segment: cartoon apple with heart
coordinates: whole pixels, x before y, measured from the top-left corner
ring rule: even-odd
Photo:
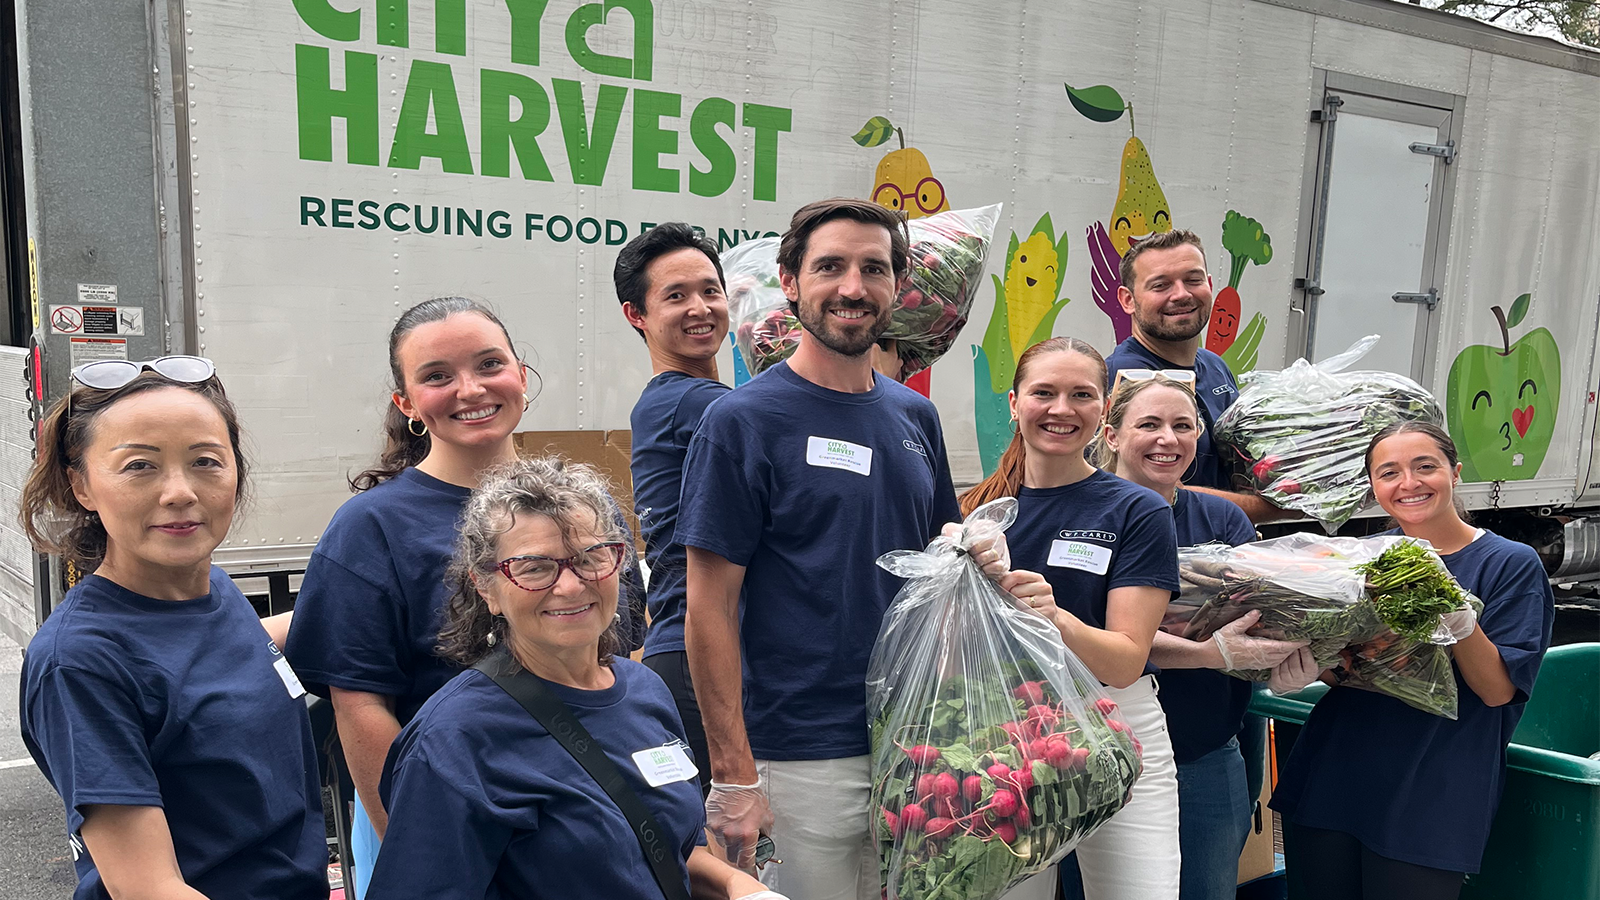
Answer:
[[[1508,333],[1525,319],[1531,304],[1531,294],[1522,294],[1511,305],[1509,316],[1498,305],[1491,308],[1499,326],[1503,346],[1474,345],[1466,347],[1454,360],[1448,374],[1446,409],[1448,430],[1457,445],[1463,466],[1462,476],[1465,481],[1497,481],[1530,479],[1536,475],[1552,442],[1559,403],[1561,382],[1560,353],[1556,340],[1547,328],[1536,328],[1512,344]]]

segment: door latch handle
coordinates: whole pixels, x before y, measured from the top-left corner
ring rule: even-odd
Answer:
[[[1426,293],[1404,292],[1397,292],[1392,295],[1392,301],[1399,303],[1407,303],[1424,304],[1431,312],[1438,305],[1440,298],[1437,288],[1430,288]]]

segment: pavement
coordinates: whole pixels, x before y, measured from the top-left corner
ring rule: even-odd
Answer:
[[[76,881],[65,832],[64,811],[59,797],[28,756],[20,736],[18,693],[23,650],[8,638],[0,634],[0,900],[70,900]]]

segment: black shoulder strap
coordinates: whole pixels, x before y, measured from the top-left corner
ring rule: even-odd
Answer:
[[[549,690],[539,679],[524,671],[507,674],[511,661],[508,653],[502,649],[491,654],[472,667],[489,677],[514,699],[558,741],[601,787],[627,818],[656,880],[667,900],[690,900],[682,884],[682,870],[676,863],[679,853],[637,793],[630,787],[616,767],[563,701]]]

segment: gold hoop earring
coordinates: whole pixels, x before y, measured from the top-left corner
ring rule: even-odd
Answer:
[[[530,408],[531,404],[531,400],[526,393],[523,394],[524,400],[524,413]]]
[[[407,430],[414,436],[419,437],[426,436],[428,432],[427,426],[420,419],[408,419]],[[417,426],[421,426],[421,431],[417,430]]]
[[[1012,418],[1011,421],[1013,433],[1015,435],[1020,433],[1020,421],[1016,418]]]

